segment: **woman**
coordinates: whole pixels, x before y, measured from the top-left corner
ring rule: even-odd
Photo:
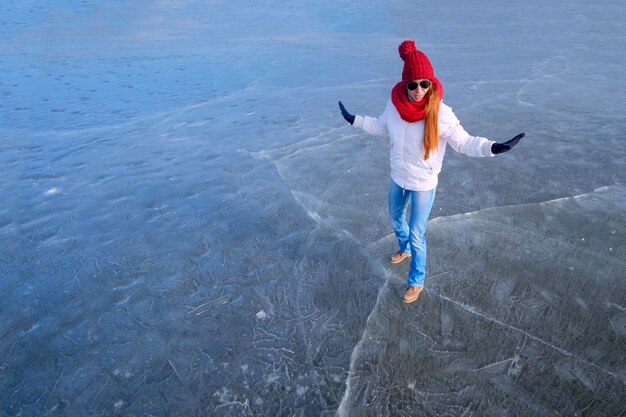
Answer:
[[[408,287],[401,299],[407,304],[417,300],[423,289],[426,265],[426,244],[425,235],[428,218],[434,199],[447,143],[456,151],[472,157],[487,157],[510,150],[523,137],[523,133],[504,143],[496,143],[485,138],[470,136],[463,128],[450,108],[442,102],[443,88],[440,82],[434,75],[433,67],[424,53],[416,49],[414,41],[406,40],[399,47],[400,56],[404,62],[402,80],[393,87],[390,98],[381,116],[377,118],[350,114],[340,101],[339,106],[345,120],[370,134],[390,136],[390,156],[391,176],[388,205],[390,222],[398,241],[399,250],[390,257],[390,263],[398,263],[410,257],[411,261],[408,277]],[[406,214],[410,201],[411,205],[410,221],[407,225]]]

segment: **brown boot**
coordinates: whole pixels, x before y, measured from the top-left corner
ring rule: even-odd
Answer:
[[[417,300],[424,287],[422,286],[409,286],[405,292],[401,300],[405,303],[409,303],[413,302]]]
[[[411,253],[403,252],[404,251],[399,251],[395,253],[389,258],[390,262],[394,264],[402,262],[403,260],[411,257]]]

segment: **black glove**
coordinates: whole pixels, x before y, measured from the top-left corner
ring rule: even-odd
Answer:
[[[350,114],[345,108],[341,101],[339,101],[339,107],[343,116],[346,121],[352,125],[354,123],[355,117],[355,116]]]
[[[516,136],[508,141],[501,143],[496,143],[492,144],[491,149],[492,154],[499,154],[511,150],[525,135],[525,133],[521,133]]]

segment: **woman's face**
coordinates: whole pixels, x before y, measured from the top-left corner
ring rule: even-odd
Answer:
[[[431,84],[430,80],[424,79],[416,80],[412,82],[407,83],[407,90],[408,96],[410,101],[419,101],[423,99],[428,92],[430,88]],[[410,88],[415,86],[417,84],[416,88],[412,90]],[[426,89],[423,85],[427,85]]]

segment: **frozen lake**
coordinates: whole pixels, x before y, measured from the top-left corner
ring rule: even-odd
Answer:
[[[626,5],[606,0],[507,4],[452,2],[419,6],[407,0],[299,1],[279,5],[261,0],[244,0],[238,4],[189,0],[43,2],[7,0],[0,7],[0,282],[0,416],[607,416],[626,416],[626,126],[624,72],[626,65]],[[502,142],[523,131],[528,136],[512,151],[494,158],[472,159],[448,150],[428,228],[429,260],[425,292],[414,305],[401,303],[408,264],[390,265],[386,257],[397,249],[387,218],[388,142],[346,125],[336,104],[339,99],[354,113],[379,116],[403,68],[396,48],[403,39],[412,39],[430,58],[445,89],[445,98],[468,132]]]

